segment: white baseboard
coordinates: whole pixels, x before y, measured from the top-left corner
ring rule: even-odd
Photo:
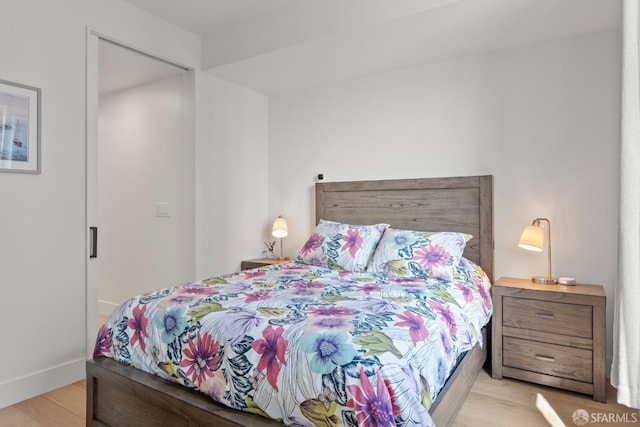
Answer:
[[[70,384],[85,378],[86,374],[85,364],[86,360],[82,358],[17,378],[0,383],[0,409],[30,398]]]
[[[120,304],[113,303],[101,300],[99,300],[98,303],[98,314],[102,316],[109,316]]]

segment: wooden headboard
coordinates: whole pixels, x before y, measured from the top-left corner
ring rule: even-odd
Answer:
[[[388,223],[394,228],[427,231],[456,231],[470,234],[474,237],[467,243],[464,256],[480,265],[493,282],[494,257],[493,226],[493,176],[470,176],[466,177],[410,179],[370,181],[316,183],[316,223],[322,219],[354,224]]]

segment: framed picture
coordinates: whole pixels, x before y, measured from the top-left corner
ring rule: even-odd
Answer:
[[[40,89],[16,83],[0,80],[0,172],[40,173]]]

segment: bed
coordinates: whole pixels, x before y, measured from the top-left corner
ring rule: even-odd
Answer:
[[[209,337],[200,336],[195,330],[186,338],[182,336],[183,363],[170,366],[152,356],[136,363],[151,365],[157,372],[159,364],[166,364],[154,375],[107,357],[95,357],[87,362],[87,425],[151,425],[282,426],[278,421],[260,416],[264,408],[287,404],[273,399],[273,390],[288,388],[304,388],[302,381],[284,378],[290,365],[303,365],[299,360],[311,361],[307,369],[330,381],[322,385],[321,392],[303,402],[302,414],[284,419],[289,425],[353,425],[366,423],[360,412],[342,412],[342,418],[336,414],[336,401],[344,405],[349,398],[343,391],[350,390],[350,408],[356,408],[359,402],[353,396],[381,392],[379,384],[403,383],[403,373],[384,361],[392,354],[420,353],[428,332],[415,326],[417,307],[402,311],[391,321],[388,314],[368,314],[365,331],[356,331],[358,347],[344,350],[350,365],[334,360],[314,359],[310,337],[326,336],[324,330],[296,326],[297,335],[282,328],[298,322],[301,311],[291,311],[285,303],[277,307],[260,305],[270,291],[279,292],[279,299],[316,311],[318,307],[309,307],[304,298],[319,298],[318,290],[306,285],[303,290],[308,295],[289,295],[284,283],[315,283],[322,291],[323,303],[347,300],[347,305],[322,314],[336,322],[341,315],[354,315],[369,296],[366,291],[380,292],[369,273],[359,268],[350,277],[338,270],[298,262],[260,269],[253,273],[238,273],[209,279],[179,288],[181,293],[178,303],[188,305],[203,284],[217,293],[208,296],[208,310],[191,312],[197,323],[215,322],[222,327],[235,314],[228,310],[223,316],[211,315],[210,311],[223,310],[233,295],[240,294],[260,309],[265,318],[270,318],[266,333],[234,342],[234,357],[228,359],[225,373],[233,369],[247,373],[246,381],[238,376],[223,400],[252,413],[242,412],[219,404],[192,387],[205,376],[195,361],[198,348],[209,347],[207,367],[221,371],[220,350]],[[492,176],[474,176],[468,177],[324,183],[316,183],[316,220],[343,224],[386,224],[397,230],[449,231],[474,236],[464,244],[464,259],[481,267],[490,282],[493,278]],[[436,397],[424,392],[419,399],[430,401],[429,415],[438,427],[450,425],[486,358],[486,346],[477,345],[456,357],[453,370]],[[142,317],[139,308],[123,322],[115,320],[110,323],[109,347],[97,356],[114,353],[126,354],[126,349],[115,344],[119,335]],[[409,287],[418,285],[385,275],[381,288],[417,292]],[[406,385],[406,389],[394,389],[393,404],[405,408],[413,386]],[[389,324],[395,328],[385,335],[392,337],[405,327],[404,341],[385,340],[377,326]],[[134,325],[126,339],[139,347],[147,339]],[[251,348],[264,357],[251,363],[240,356]],[[151,300],[175,294],[175,289],[146,296]],[[363,377],[366,383],[359,392],[354,381]],[[486,343],[486,328],[477,330],[480,340]],[[347,294],[324,292],[336,288],[344,289]],[[409,304],[403,294],[394,296],[403,304]],[[256,391],[252,394],[234,393],[241,389]],[[297,354],[300,360],[284,359],[285,350],[289,358]],[[162,353],[179,350],[162,346]],[[351,316],[349,329],[358,324]],[[258,282],[246,282],[253,274]],[[171,336],[166,342],[178,343]],[[348,292],[366,292],[359,296]],[[104,329],[98,343],[106,336]],[[214,388],[205,387],[212,395]]]

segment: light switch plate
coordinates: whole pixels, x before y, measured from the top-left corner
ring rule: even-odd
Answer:
[[[158,217],[167,217],[167,218],[171,216],[171,205],[168,203],[156,203],[155,206],[155,216]]]

